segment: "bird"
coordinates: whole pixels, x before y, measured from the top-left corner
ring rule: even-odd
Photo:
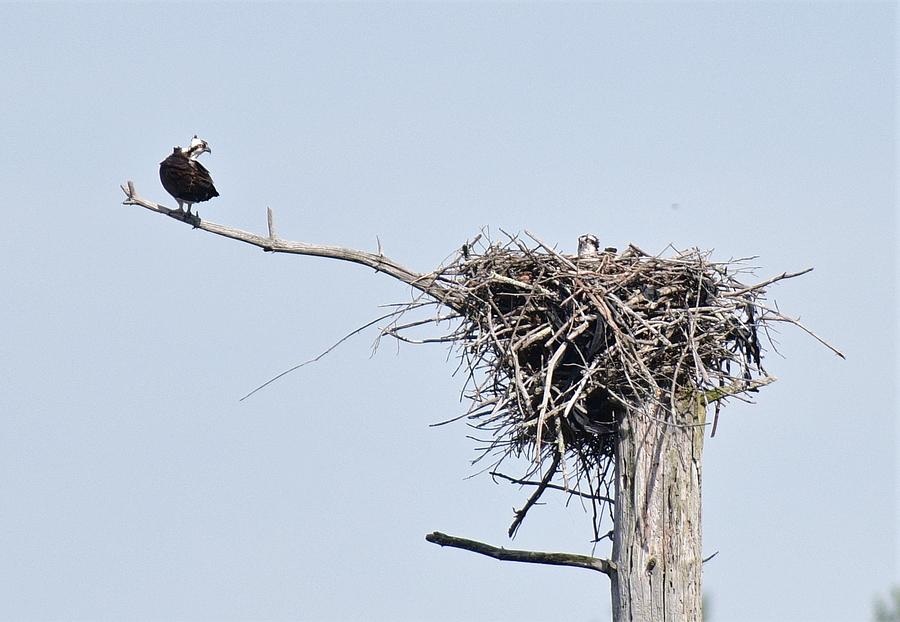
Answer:
[[[214,185],[209,171],[196,160],[204,153],[211,153],[208,143],[194,134],[187,150],[177,146],[173,148],[173,153],[161,162],[159,171],[161,183],[167,192],[175,198],[186,220],[199,221],[199,215],[191,214],[191,208],[194,203],[207,201],[220,195]]]
[[[597,236],[590,234],[586,234],[578,237],[578,257],[582,258],[587,257],[592,257],[598,255],[599,242]]]

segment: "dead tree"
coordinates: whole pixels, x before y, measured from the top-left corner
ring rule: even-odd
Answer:
[[[479,236],[465,244],[447,264],[425,274],[411,270],[380,253],[282,240],[276,235],[269,210],[267,237],[196,219],[186,220],[182,212],[140,198],[130,181],[124,186],[125,204],[141,206],[218,235],[248,243],[266,251],[326,257],[362,264],[410,285],[420,294],[393,313],[382,333],[412,343],[448,343],[458,351],[469,409],[461,415],[482,437],[477,459],[486,462],[493,477],[531,488],[533,492],[514,515],[508,536],[513,537],[528,513],[548,490],[579,497],[587,501],[593,516],[593,542],[612,538],[612,558],[507,549],[434,531],[425,537],[431,543],[468,550],[500,560],[579,567],[603,572],[611,581],[614,620],[701,621],[701,472],[704,431],[709,424],[714,436],[721,404],[729,398],[741,398],[776,380],[763,369],[761,340],[775,321],[796,325],[843,358],[841,353],[766,301],[766,286],[808,272],[787,273],[747,286],[735,277],[748,270],[741,261],[715,262],[700,250],[673,252],[671,257],[651,256],[632,244],[621,253],[611,247],[601,251],[594,235],[580,237],[578,255],[563,255],[530,234],[494,242]],[[416,340],[411,331],[434,327],[438,335]],[[527,464],[518,476],[503,472],[504,465]],[[613,529],[604,533],[604,519],[611,521]],[[709,409],[714,410],[714,422],[706,422]]]

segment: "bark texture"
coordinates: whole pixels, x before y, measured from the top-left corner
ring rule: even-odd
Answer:
[[[701,601],[701,463],[705,416],[705,407],[696,400],[677,404],[675,417],[648,406],[622,418],[616,450],[616,495],[612,561],[617,571],[611,575],[613,618],[616,622],[654,621],[693,622],[702,620]]]

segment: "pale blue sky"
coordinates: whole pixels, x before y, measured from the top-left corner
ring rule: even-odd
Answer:
[[[443,348],[386,345],[370,359],[371,331],[242,404],[237,398],[272,375],[323,350],[341,335],[382,313],[378,305],[406,300],[408,288],[356,265],[271,255],[199,232],[141,209],[122,207],[118,185],[130,177],[148,198],[173,204],[158,183],[157,163],[196,132],[214,149],[206,161],[222,196],[199,207],[202,217],[261,232],[269,205],[285,238],[374,249],[378,235],[386,253],[416,269],[428,271],[483,226],[529,230],[571,252],[578,234],[594,232],[604,244],[715,248],[715,258],[756,255],[761,277],[814,265],[814,273],[772,289],[776,301],[845,351],[843,362],[797,330],[784,330],[767,367],[781,380],[759,394],[757,405],[726,408],[704,462],[704,551],[720,553],[704,568],[714,621],[869,620],[872,598],[897,580],[895,96],[895,8],[893,4],[164,4],[0,5],[0,147],[4,225],[0,234],[0,327],[0,620],[608,620],[609,580],[586,571],[506,564],[425,543],[423,534],[435,530],[509,546],[504,532],[526,493],[469,475],[473,448],[463,426],[426,427],[459,412],[459,383]],[[590,552],[587,518],[556,503],[533,510],[511,547]]]

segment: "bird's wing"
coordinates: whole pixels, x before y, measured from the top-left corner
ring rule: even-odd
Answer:
[[[215,196],[219,196],[209,172],[204,166],[195,160],[190,160],[189,163],[192,168],[191,182],[194,189],[203,195],[207,195],[205,200]]]

